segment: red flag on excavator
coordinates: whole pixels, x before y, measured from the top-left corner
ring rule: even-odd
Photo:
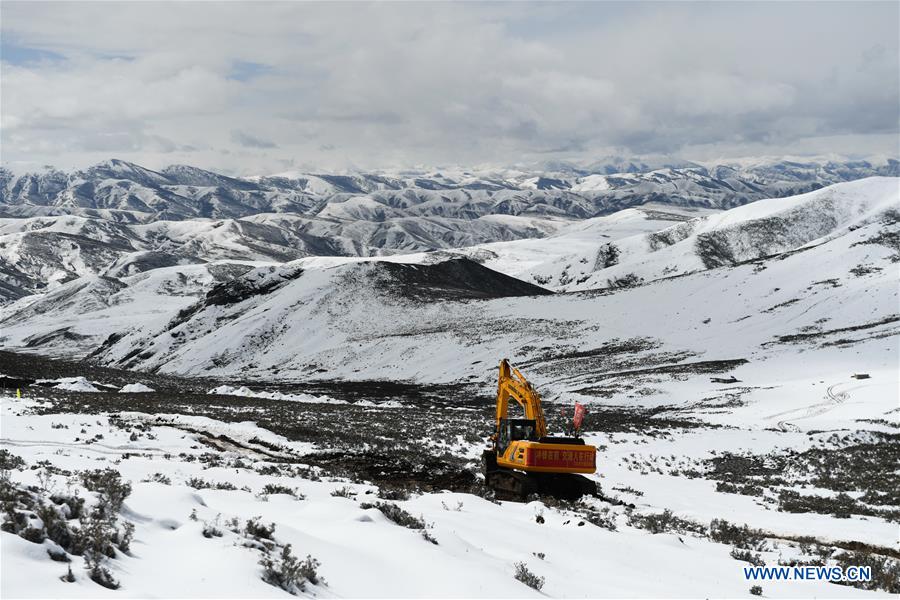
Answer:
[[[575,404],[574,413],[573,424],[576,430],[580,429],[583,422],[584,417],[586,413],[585,407],[576,401]]]

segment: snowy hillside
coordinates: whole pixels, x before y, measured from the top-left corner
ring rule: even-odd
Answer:
[[[119,277],[86,275],[60,285],[46,294],[29,296],[0,308],[0,335],[6,348],[39,349],[42,353],[72,357],[82,357],[90,353],[108,336],[126,330],[136,331],[152,330],[165,324],[173,314],[201,298],[216,282],[227,281],[239,274],[253,268],[253,263],[221,263],[160,267],[149,271]]]
[[[791,198],[765,200],[724,212],[664,208],[654,212],[652,204],[639,212],[628,210],[570,225],[543,239],[483,245],[461,251],[465,256],[480,257],[485,265],[520,278],[562,291],[581,290],[627,286],[716,267],[734,265],[821,244],[864,225],[883,219],[897,211],[900,184],[896,178],[872,178],[835,186]],[[665,221],[675,222],[666,228]]]
[[[896,179],[872,179],[784,200],[775,200],[683,222],[654,234],[632,234],[635,228],[654,226],[648,216],[629,213],[588,224],[594,232],[604,227],[623,238],[585,250],[552,238],[530,242],[531,254],[515,253],[525,242],[512,242],[506,255],[495,251],[497,244],[466,252],[490,266],[507,266],[509,274],[536,273],[544,265],[509,268],[517,259],[533,258],[545,242],[551,264],[562,264],[550,248],[572,248],[568,264],[586,265],[581,287],[600,280],[607,291],[518,299],[493,282],[499,274],[466,261],[439,262],[442,256],[413,255],[414,264],[402,265],[403,257],[373,262],[303,259],[282,267],[259,268],[217,288],[148,337],[134,332],[106,345],[97,357],[108,365],[195,375],[244,373],[263,378],[307,378],[394,379],[436,383],[480,378],[500,354],[546,364],[558,355],[589,353],[569,366],[589,365],[591,377],[612,365],[589,357],[615,340],[645,340],[639,356],[664,363],[678,363],[689,357],[720,360],[779,354],[784,336],[856,327],[876,336],[896,329],[896,234],[898,206]],[[611,244],[622,245],[621,262],[591,272],[598,259],[590,254]],[[461,292],[445,272],[450,263],[471,275],[472,285]],[[663,239],[655,252],[647,240]],[[713,344],[706,344],[697,332],[706,332]],[[608,285],[613,278],[627,279],[624,284]]]
[[[95,218],[69,216],[0,219],[0,302],[54,289],[57,285],[84,276],[122,277],[159,268],[224,260],[280,263],[306,256],[367,256],[388,253],[468,246],[486,241],[539,237],[554,231],[567,222],[563,220],[491,215],[467,220],[432,217],[405,217],[385,221],[314,219],[288,214],[259,214],[244,219],[161,221],[145,224],[130,224]]]
[[[604,597],[645,596],[884,597],[898,592],[900,549],[897,538],[898,378],[900,327],[900,190],[897,178],[875,177],[725,210],[654,203],[580,220],[492,214],[469,220],[479,226],[438,233],[447,220],[399,216],[363,200],[335,204],[328,220],[268,212],[243,218],[132,223],[68,215],[0,221],[4,283],[19,291],[0,313],[0,431],[0,490],[9,505],[1,535],[3,597],[87,596],[344,597]],[[499,502],[484,486],[477,461],[490,433],[498,360],[507,356],[541,391],[551,430],[560,433],[573,400],[588,406],[584,437],[597,448],[599,496],[571,503],[540,496],[523,503]],[[872,582],[750,581],[743,570],[752,566],[872,566]],[[85,531],[100,539],[105,558],[94,566],[83,546]],[[367,256],[378,242],[416,252]],[[303,235],[336,241],[326,252]],[[211,175],[179,170],[199,185]],[[426,253],[422,248],[440,237],[446,246]],[[495,240],[512,230],[525,239]],[[298,564],[289,581],[278,577]]]

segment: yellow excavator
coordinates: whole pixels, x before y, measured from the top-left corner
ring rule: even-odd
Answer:
[[[597,495],[596,483],[583,475],[596,472],[596,448],[578,437],[549,437],[539,394],[518,370],[510,365],[507,359],[500,361],[496,411],[495,433],[491,436],[492,448],[483,452],[482,469],[487,486],[493,490],[499,499],[523,501],[532,494],[543,494],[573,500],[585,495]],[[511,398],[524,409],[524,418],[509,418],[509,407]]]

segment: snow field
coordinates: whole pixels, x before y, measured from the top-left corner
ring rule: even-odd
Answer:
[[[244,538],[227,530],[226,523],[235,516],[242,522],[257,516],[262,523],[275,522],[275,540],[291,544],[298,557],[310,554],[322,562],[319,571],[328,585],[307,586],[307,596],[328,597],[535,597],[542,595],[512,578],[518,561],[546,580],[541,593],[551,597],[748,596],[750,584],[743,579],[740,562],[729,557],[730,547],[695,537],[668,533],[656,535],[627,526],[621,508],[616,508],[617,532],[583,522],[579,515],[535,503],[495,503],[470,494],[430,493],[395,502],[411,514],[422,517],[438,545],[425,541],[419,532],[395,525],[376,509],[361,509],[360,502],[376,502],[375,488],[367,484],[262,475],[246,468],[211,466],[195,459],[210,450],[182,429],[155,425],[132,442],[128,429],[111,427],[105,415],[66,414],[34,415],[35,400],[2,397],[2,447],[23,457],[30,465],[42,459],[72,471],[113,466],[135,486],[122,515],[137,526],[130,556],[121,555],[108,563],[122,587],[115,592],[99,587],[84,576],[79,557],[74,557],[75,584],[60,581],[64,564],[50,561],[43,547],[3,532],[3,597],[286,597],[286,593],[260,580],[259,551],[242,546]],[[776,519],[757,524],[758,513],[720,494],[734,506],[714,505],[715,492],[704,494],[650,477],[635,478],[632,473],[609,467],[628,446],[616,446],[601,459],[601,482],[607,490],[615,484],[633,484],[646,491],[637,510],[670,506],[695,517],[743,517],[757,525],[779,525]],[[763,583],[767,597],[856,597],[885,595],[819,582]],[[195,417],[164,415],[169,421],[243,440],[255,435],[283,445],[286,441],[248,423],[231,424]],[[676,453],[722,446],[727,432],[713,440],[685,437]],[[285,494],[259,495],[267,483],[286,485],[306,497],[302,501]],[[239,489],[193,489],[185,484],[192,476],[214,483],[226,482]],[[15,482],[36,485],[38,470],[13,471]],[[223,537],[204,538],[202,528],[208,523],[220,523]],[[127,412],[120,417],[126,422],[154,423],[154,417]],[[103,439],[88,445],[71,440],[84,428],[84,438],[103,433]],[[672,442],[652,440],[649,452],[672,446]],[[148,481],[154,473],[164,473],[172,485]],[[356,498],[333,496],[333,491],[348,486]],[[254,458],[226,452],[221,459],[241,458],[253,465]],[[56,476],[52,484],[65,489],[65,478]]]

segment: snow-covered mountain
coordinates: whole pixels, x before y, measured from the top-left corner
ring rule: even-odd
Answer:
[[[7,169],[0,170],[0,216],[80,215],[127,221],[176,220],[198,217],[237,218],[262,213],[289,213],[326,218],[353,218],[377,221],[397,217],[445,217],[471,219],[489,214],[546,215],[586,218],[654,201],[677,205],[727,208],[764,198],[789,196],[839,182],[877,175],[894,176],[900,174],[900,163],[892,158],[875,161],[768,161],[703,165],[681,161],[654,163],[627,161],[601,162],[581,167],[559,162],[539,165],[533,170],[520,169],[427,171],[341,175],[293,172],[273,176],[234,178],[189,166],[177,165],[156,171],[115,159],[69,174],[50,168],[42,172],[15,175]]]
[[[62,216],[0,219],[0,302],[54,289],[61,284],[85,276],[120,277],[169,266],[222,261],[257,261],[280,263],[307,256],[362,256],[468,246],[491,241],[538,237],[551,233],[569,221],[502,215],[487,215],[473,220],[433,217],[403,217],[387,220],[332,219],[312,218],[291,214],[261,214],[241,219],[198,219],[144,223],[125,223],[82,216]]]
[[[561,244],[592,237],[594,224],[603,229],[608,222],[597,218],[631,207],[645,207],[636,220],[654,209],[663,220],[698,214],[697,209],[721,209],[817,189],[824,185],[879,174],[898,174],[898,161],[771,161],[702,165],[680,161],[638,161],[611,159],[584,166],[557,162],[538,165],[531,169],[420,171],[342,175],[287,173],[267,177],[235,178],[180,164],[156,171],[115,159],[70,174],[52,169],[17,176],[0,168],[0,302],[54,289],[59,284],[85,275],[118,277],[160,267],[223,260],[282,262],[309,256],[372,256],[470,247],[558,234]],[[570,289],[575,285],[595,285],[583,279],[592,270],[574,264],[564,273],[529,273],[535,282]],[[652,233],[656,227],[652,218],[637,233]]]
[[[243,376],[264,379],[387,379],[426,382],[481,381],[499,355],[538,365],[537,374],[571,390],[605,372],[640,364],[657,368],[692,363],[769,360],[797,342],[810,352],[842,353],[897,334],[897,277],[900,195],[896,178],[872,178],[789,198],[765,201],[719,213],[628,211],[579,223],[549,238],[480,246],[459,251],[392,256],[379,259],[309,257],[279,265],[229,267],[234,278],[217,283],[199,265],[196,285],[172,284],[185,267],[169,267],[130,277],[75,280],[49,295],[25,298],[3,309],[3,345],[59,352],[79,339],[82,355],[95,348],[93,358],[109,366],[191,375]],[[155,299],[161,286],[184,290],[184,297],[171,300],[167,312]],[[117,325],[117,314],[128,314],[129,327]],[[550,289],[583,289],[581,293],[550,293]],[[156,315],[135,326],[138,313]]]
[[[866,224],[892,218],[898,208],[898,180],[894,178],[872,178],[866,180],[841,184],[787,199],[764,200],[723,212],[698,210],[654,210],[652,205],[621,211],[610,216],[591,219],[563,228],[544,239],[493,243],[462,249],[457,252],[481,261],[484,265],[526,280],[561,291],[622,287],[722,266],[732,266],[822,244]],[[666,220],[676,221],[665,227]]]

